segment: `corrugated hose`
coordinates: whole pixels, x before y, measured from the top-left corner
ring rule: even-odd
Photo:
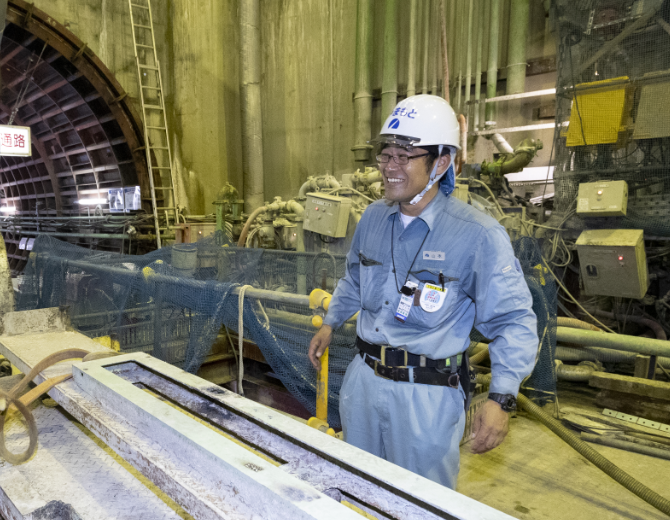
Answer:
[[[517,398],[518,405],[543,424],[589,461],[623,486],[646,502],[670,517],[670,501],[661,496],[637,480],[614,464],[571,432],[558,421],[545,412],[520,392]],[[478,374],[477,383],[489,384],[491,378],[490,374]]]
[[[5,412],[0,414],[0,456],[8,462],[14,465],[23,463],[31,458],[37,449],[38,433],[36,422],[29,408],[31,403],[58,384],[72,377],[72,372],[47,379],[20,397],[20,393],[44,370],[55,364],[68,359],[80,359],[87,361],[118,354],[114,351],[91,353],[82,349],[67,349],[52,354],[43,359],[8,392],[0,390],[0,412]],[[27,424],[29,437],[29,446],[22,454],[15,454],[9,451],[6,446],[4,431],[6,418],[12,407],[17,409],[23,416]]]

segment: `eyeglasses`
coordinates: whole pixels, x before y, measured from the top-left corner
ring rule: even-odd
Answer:
[[[424,157],[430,155],[430,153],[426,153],[414,156],[410,156],[403,154],[395,156],[388,154],[383,153],[376,156],[378,163],[382,164],[386,164],[392,159],[396,164],[401,165],[407,165],[410,160],[419,158]]]

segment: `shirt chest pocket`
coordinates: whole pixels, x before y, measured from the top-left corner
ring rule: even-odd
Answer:
[[[389,265],[381,253],[377,251],[364,250],[359,253],[360,273],[361,305],[363,309],[370,311],[376,311],[380,309],[382,304],[384,285],[388,277]]]
[[[421,296],[417,296],[419,305],[414,305],[407,320],[407,324],[413,324],[425,329],[432,329],[444,323],[454,311],[459,296],[460,280],[458,276],[452,276],[447,272],[440,274],[439,270],[419,266],[411,272],[411,278],[420,284]],[[436,289],[444,287],[444,292]],[[424,303],[420,304],[423,297]]]

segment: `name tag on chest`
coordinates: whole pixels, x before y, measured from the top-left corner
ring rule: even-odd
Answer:
[[[423,260],[445,261],[445,253],[440,251],[423,251]]]

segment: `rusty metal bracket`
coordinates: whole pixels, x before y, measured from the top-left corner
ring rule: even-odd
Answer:
[[[70,61],[74,62],[83,55],[85,51],[88,47],[87,43],[83,43],[76,53],[71,59]]]
[[[112,104],[118,103],[125,99],[127,97],[127,93],[125,92],[122,93],[122,94],[117,97],[113,99],[109,102],[110,106]]]
[[[30,3],[28,7],[27,11],[23,20],[23,25],[26,26],[28,25],[32,18],[34,9],[34,3]]]

